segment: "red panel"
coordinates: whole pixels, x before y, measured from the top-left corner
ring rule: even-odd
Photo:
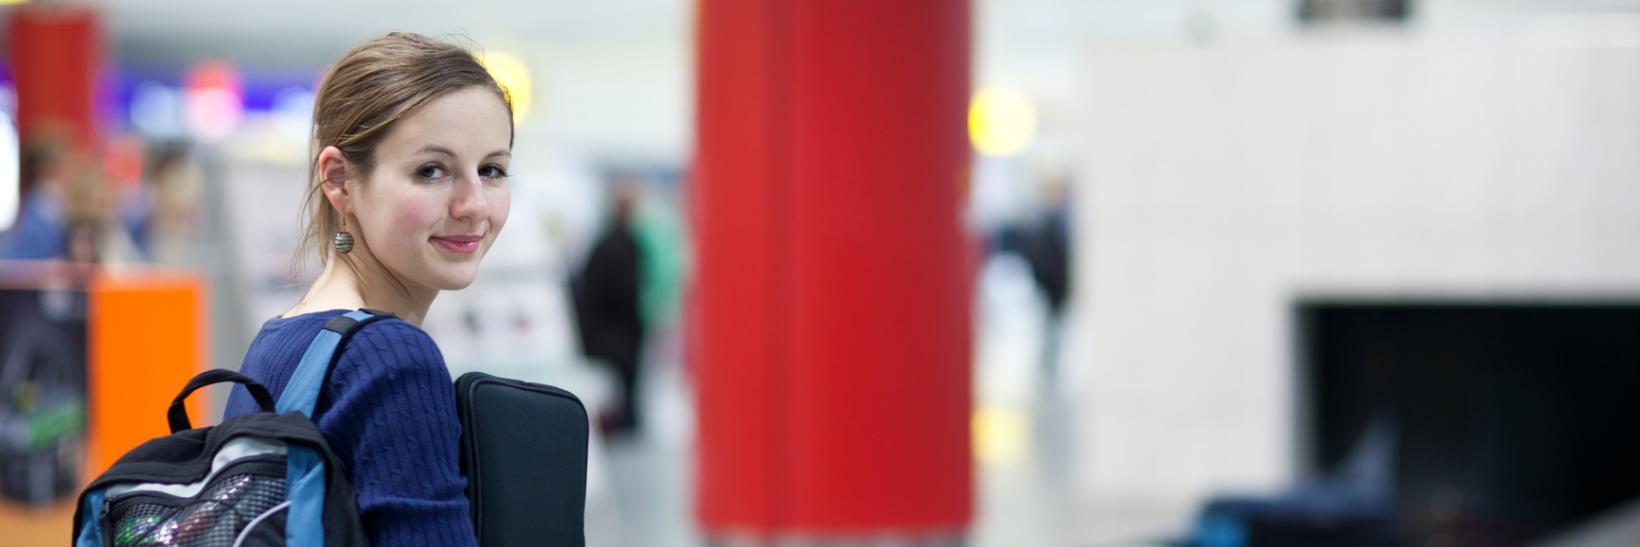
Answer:
[[[100,27],[95,13],[89,9],[52,6],[23,6],[12,9],[7,22],[8,45],[17,89],[19,134],[26,140],[37,130],[49,125],[56,125],[69,132],[76,145],[83,151],[94,150],[98,133],[94,110],[97,72],[101,62]]]
[[[969,257],[962,234],[959,203],[968,157],[965,128],[969,49],[969,8],[966,2],[911,0],[895,2],[771,0],[706,0],[697,11],[697,145],[692,194],[698,257],[691,355],[696,376],[700,438],[696,485],[701,522],[709,534],[737,533],[818,535],[960,529],[972,518]]]
[[[703,525],[720,532],[768,529],[780,520],[774,473],[784,455],[778,451],[774,413],[781,386],[775,380],[777,342],[782,334],[777,309],[777,253],[781,230],[776,195],[786,170],[781,90],[786,82],[779,74],[775,52],[780,28],[773,20],[779,3],[760,0],[718,0],[697,4],[697,151],[690,183],[698,263],[691,301],[700,305],[692,311],[690,356],[695,377],[698,427],[697,510]]]
[[[970,436],[970,308],[959,201],[963,173],[969,161],[965,129],[969,52],[969,3],[944,0],[904,0],[893,2],[796,2],[793,68],[793,160],[791,194],[792,357],[793,525],[803,529],[919,529],[963,526],[972,512],[972,468]]]

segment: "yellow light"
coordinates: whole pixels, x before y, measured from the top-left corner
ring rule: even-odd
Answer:
[[[491,75],[510,95],[512,102],[514,124],[521,123],[529,111],[531,104],[531,81],[528,69],[522,59],[513,54],[501,51],[485,52],[480,57],[480,62],[484,65]]]
[[[1014,464],[1022,459],[1031,441],[1028,420],[1024,412],[1016,407],[993,405],[976,408],[971,419],[971,426],[974,455],[979,462],[986,464]]]
[[[1028,98],[1018,91],[1002,88],[987,88],[976,92],[971,102],[969,112],[969,134],[974,148],[983,154],[994,156],[1014,156],[1025,150],[1033,142],[1037,128],[1037,119],[1034,107]]]

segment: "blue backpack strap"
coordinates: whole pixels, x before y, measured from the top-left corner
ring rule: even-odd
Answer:
[[[330,367],[336,360],[342,343],[355,331],[370,322],[393,315],[387,313],[361,309],[334,317],[327,322],[304,353],[296,370],[287,384],[275,406],[275,412],[280,414],[296,410],[311,418],[322,386]]]
[[[366,324],[392,315],[368,310],[356,310],[334,317],[327,322],[309,346],[275,406],[275,412],[282,414],[296,409],[311,419],[321,389],[330,367],[337,360],[340,349],[349,336]],[[326,468],[320,456],[310,447],[291,445],[287,453],[287,500],[291,503],[286,522],[286,539],[288,545],[321,545],[324,541],[323,509],[324,505]]]
[[[104,538],[100,527],[102,506],[105,494],[104,489],[100,487],[85,495],[83,507],[78,510],[76,515],[80,520],[77,524],[79,533],[75,539],[74,547],[99,547],[103,545]]]
[[[286,517],[285,529],[286,545],[324,545],[324,530],[323,515],[326,493],[325,477],[326,469],[319,455],[311,447],[290,445],[287,453],[286,498],[290,504]]]

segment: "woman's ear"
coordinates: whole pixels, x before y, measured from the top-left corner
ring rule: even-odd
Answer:
[[[320,179],[320,186],[326,197],[336,211],[344,216],[351,211],[351,202],[352,196],[346,184],[351,170],[349,165],[339,149],[333,146],[328,146],[320,152],[317,161],[317,169]]]

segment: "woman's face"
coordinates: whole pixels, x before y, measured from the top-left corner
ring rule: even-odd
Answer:
[[[365,184],[357,187],[352,209],[372,256],[406,284],[440,290],[463,289],[474,280],[479,263],[507,220],[511,200],[506,174],[510,160],[511,126],[507,109],[495,91],[479,87],[471,87],[439,97],[399,121],[375,150],[375,165]]]

